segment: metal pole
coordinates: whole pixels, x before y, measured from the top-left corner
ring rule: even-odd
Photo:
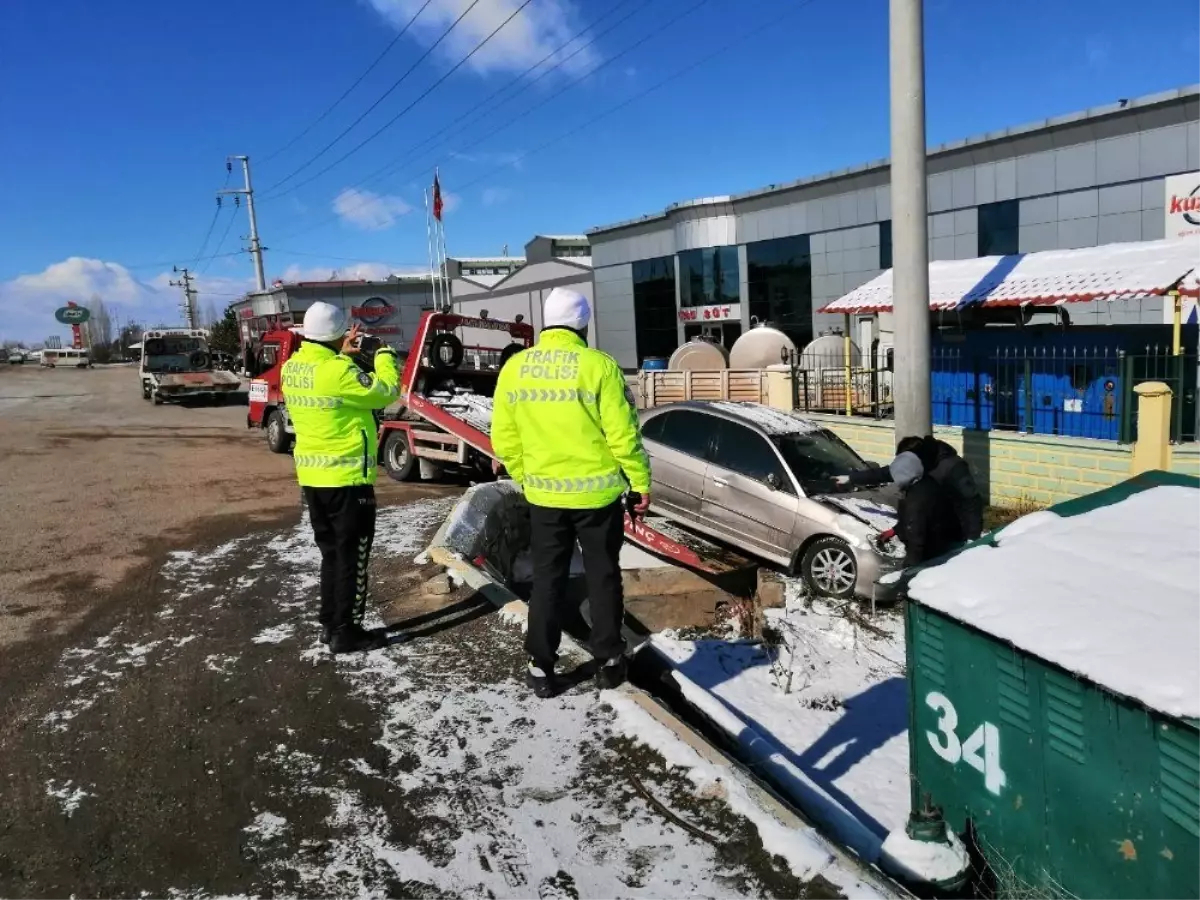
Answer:
[[[444,304],[453,311],[453,297],[448,272],[448,262],[446,248],[444,221],[438,220],[438,232],[440,236],[440,243],[439,252],[440,256],[439,269],[442,280],[442,288]]]
[[[250,252],[254,260],[257,288],[259,292],[266,291],[266,286],[262,249],[258,233],[256,214],[251,178],[250,165],[248,156],[241,156],[243,165],[250,229]]]
[[[845,413],[848,417],[853,415],[852,378],[852,366],[851,355],[852,343],[850,334],[851,324],[851,315],[847,312],[844,316],[844,331],[843,344],[845,393]]]
[[[926,196],[926,157],[923,38],[923,0],[890,0],[891,158],[891,189],[893,229],[893,305],[895,340],[894,394],[897,443],[906,436],[932,434],[930,371],[930,330]]]
[[[440,311],[441,305],[438,301],[438,281],[434,269],[434,246],[428,189],[424,189],[423,194],[426,214],[427,238],[431,292],[434,309]]]
[[[231,160],[237,159],[241,161],[244,174],[244,189],[224,189],[217,192],[218,196],[226,194],[245,195],[247,199],[247,205],[250,229],[250,246],[249,250],[253,259],[255,270],[257,291],[261,293],[266,291],[266,286],[263,255],[263,248],[259,239],[249,159],[246,155],[227,157],[227,169]]]

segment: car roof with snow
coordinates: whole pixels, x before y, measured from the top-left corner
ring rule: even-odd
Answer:
[[[944,561],[920,570],[907,585],[909,598],[1114,692],[1171,716],[1200,718],[1200,499],[1200,479],[1154,471],[1099,492],[1024,517]]]
[[[693,410],[709,414],[716,413],[724,418],[734,419],[772,436],[809,433],[820,430],[823,426],[818,422],[759,403],[740,401],[696,401],[692,400],[662,405],[645,411],[645,418],[672,410]]]

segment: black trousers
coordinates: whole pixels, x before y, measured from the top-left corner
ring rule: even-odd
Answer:
[[[582,552],[592,623],[589,649],[596,659],[607,660],[619,656],[625,648],[621,632],[624,609],[619,555],[623,540],[624,504],[620,500],[602,509],[582,510],[550,508],[530,504],[531,550],[533,569],[533,586],[529,609],[526,649],[534,663],[547,671],[554,666],[562,636],[561,611],[566,600],[571,560],[577,540]]]
[[[361,625],[368,591],[368,563],[375,530],[376,500],[372,485],[335,488],[304,487],[303,492],[316,542],[321,553],[320,592],[321,602],[319,618],[321,625],[333,629]]]

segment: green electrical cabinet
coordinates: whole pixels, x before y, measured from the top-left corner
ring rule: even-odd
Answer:
[[[918,574],[908,583],[907,632],[913,808],[940,807],[950,827],[975,845],[987,864],[987,877],[999,897],[1200,897],[1200,744],[1195,711],[1200,644],[1200,479],[1151,472],[1107,490],[1053,508],[998,532]]]

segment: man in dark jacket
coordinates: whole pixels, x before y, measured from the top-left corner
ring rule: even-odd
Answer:
[[[951,503],[951,514],[957,518],[963,539],[975,540],[982,534],[984,501],[967,463],[952,446],[931,436],[920,437],[911,436],[903,439],[898,446],[898,454],[912,453],[920,460],[924,473],[946,489]],[[897,481],[892,472],[892,465],[857,472],[835,478],[835,484],[842,487],[862,487],[879,485]]]
[[[893,535],[899,537],[906,549],[904,568],[916,566],[949,552],[964,542],[965,536],[959,519],[956,515],[952,490],[926,472],[916,452],[905,451],[898,454],[889,467],[891,476],[902,492],[897,511],[897,523],[894,529],[882,533],[878,539],[881,544],[889,540]]]

